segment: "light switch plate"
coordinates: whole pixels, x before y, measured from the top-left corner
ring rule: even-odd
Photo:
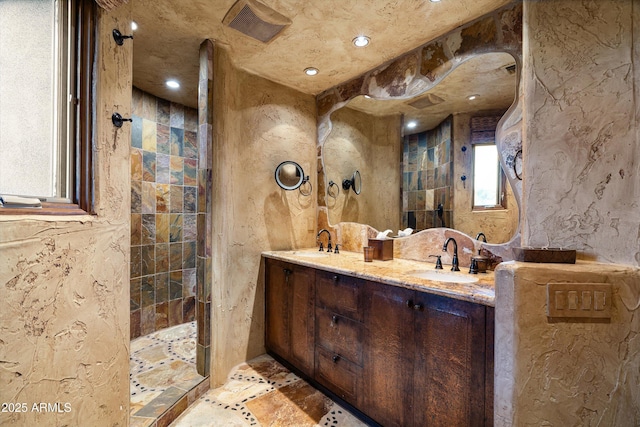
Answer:
[[[547,283],[547,316],[554,318],[581,318],[610,319],[612,311],[612,285],[601,283]]]

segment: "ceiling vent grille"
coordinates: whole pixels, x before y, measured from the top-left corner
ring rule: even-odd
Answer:
[[[290,20],[284,16],[262,4],[254,0],[238,0],[227,13],[222,22],[226,25],[246,35],[264,43],[268,43],[274,39],[286,27],[291,24]]]
[[[436,95],[432,94],[427,94],[426,96],[414,101],[407,104],[417,109],[423,109],[444,102],[444,99]]]

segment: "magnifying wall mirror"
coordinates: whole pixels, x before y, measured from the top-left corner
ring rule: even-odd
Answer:
[[[360,195],[362,186],[360,173],[357,169],[352,176],[352,177],[348,179],[344,179],[342,185],[344,190],[347,191],[352,188],[356,195]]]
[[[304,191],[302,189],[303,184],[308,183],[310,188],[309,176],[305,176],[303,169],[299,164],[293,161],[284,161],[278,165],[275,171],[275,179],[278,185],[283,189],[288,191],[298,189],[300,189],[301,194],[306,195],[311,195],[311,188]]]

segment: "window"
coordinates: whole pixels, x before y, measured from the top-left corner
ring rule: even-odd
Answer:
[[[505,208],[504,204],[505,198],[504,191],[505,177],[501,170],[496,144],[477,144],[473,146],[473,210],[494,209],[501,209]]]
[[[0,194],[33,197],[43,201],[43,209],[27,213],[70,214],[91,212],[92,192],[91,156],[92,120],[92,67],[94,59],[94,5],[92,0],[1,0],[0,5],[0,102]],[[17,209],[0,208],[0,213],[26,213]]]

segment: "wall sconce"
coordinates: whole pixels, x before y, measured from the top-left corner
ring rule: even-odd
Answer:
[[[122,46],[124,41],[124,39],[133,39],[133,35],[127,35],[129,36],[122,35],[120,31],[118,29],[114,29],[112,32],[113,37],[115,41],[118,46]]]

